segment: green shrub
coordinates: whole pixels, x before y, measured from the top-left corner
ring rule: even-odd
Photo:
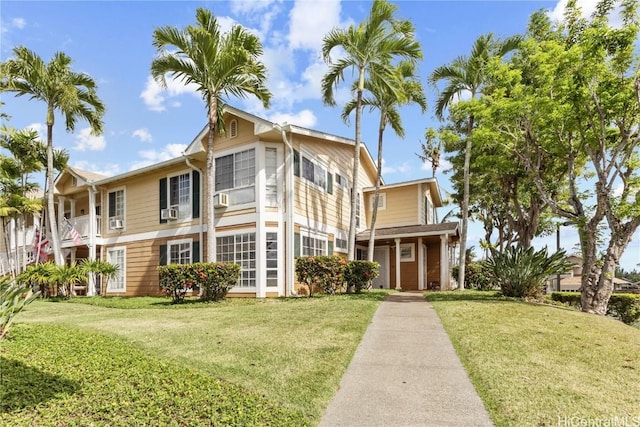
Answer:
[[[201,288],[203,289],[202,298],[206,301],[216,301],[225,297],[230,289],[238,282],[240,275],[240,265],[236,264],[218,263],[195,263],[193,264],[171,264],[158,267],[160,288],[164,291],[166,295],[172,298],[173,303],[179,303],[183,301],[187,292]]]
[[[607,314],[613,315],[618,318],[623,322],[630,325],[640,321],[640,294],[612,294],[609,301]]]
[[[185,268],[188,265],[178,264],[171,264],[167,265],[158,266],[159,276],[159,283],[160,287],[166,294],[172,298],[173,303],[179,303],[183,301],[187,291],[191,290],[193,286],[193,277],[191,276],[192,270]]]
[[[15,316],[21,311],[39,295],[39,292],[34,293],[29,285],[25,285],[10,279],[0,279],[0,340],[4,339],[13,323]]]
[[[378,277],[380,264],[380,263],[361,260],[355,260],[348,263],[345,274],[345,277],[348,287],[347,291],[350,291],[350,287],[354,287],[357,293],[364,289],[368,289],[371,285],[372,280]]]
[[[573,307],[577,309],[581,309],[581,294],[574,292],[553,292],[551,295],[551,300],[563,303]]]
[[[316,288],[320,289],[330,295],[335,294],[343,285],[345,281],[345,269],[347,265],[347,261],[338,256],[310,256],[308,257],[300,257],[296,259],[296,272],[298,282],[306,284],[309,290],[309,296],[312,296]]]
[[[495,289],[496,285],[489,271],[485,268],[483,263],[473,262],[465,265],[465,287],[476,290],[487,291]],[[457,279],[459,272],[459,266],[454,266],[452,270],[453,277]]]
[[[565,251],[559,251],[549,256],[546,247],[536,252],[532,246],[528,248],[516,247],[509,247],[503,253],[497,252],[485,262],[485,265],[495,284],[499,286],[504,296],[523,298],[524,297],[538,297],[542,295],[545,282],[549,276],[566,272],[571,266],[565,259]]]

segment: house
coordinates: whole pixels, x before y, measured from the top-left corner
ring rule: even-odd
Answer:
[[[560,286],[559,290],[562,292],[579,292],[582,285],[582,257],[577,254],[571,254],[566,257],[566,261],[572,265],[571,272],[557,276],[551,276],[547,282],[549,291],[554,291],[558,290],[558,277],[560,278]],[[614,277],[613,280],[614,292],[625,292],[635,289],[634,285],[626,279]]]
[[[274,123],[228,106],[225,111],[227,135],[215,137],[215,221],[217,261],[241,264],[241,281],[230,291],[230,296],[267,297],[295,295],[299,290],[294,274],[295,258],[299,256],[337,254],[346,257],[350,204],[354,140],[293,125]],[[56,204],[64,253],[68,261],[99,258],[120,266],[119,276],[108,281],[107,295],[159,295],[157,266],[169,263],[189,263],[206,259],[205,147],[208,131],[206,126],[191,142],[181,157],[108,178],[69,167],[55,180]],[[458,223],[437,224],[436,208],[443,205],[435,178],[382,186],[374,258],[381,263],[381,276],[375,282],[375,287],[411,290],[451,287],[451,258],[458,235]],[[365,258],[376,171],[375,164],[366,146],[362,145],[359,181],[355,187],[358,194],[357,219],[357,245],[359,256]],[[80,234],[82,241],[71,239],[71,226]],[[89,286],[89,295],[95,292],[95,286]]]

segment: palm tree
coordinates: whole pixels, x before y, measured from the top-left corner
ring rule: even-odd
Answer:
[[[87,74],[72,72],[71,67],[72,59],[64,53],[58,51],[47,64],[35,53],[22,46],[13,48],[14,58],[0,64],[0,92],[13,92],[18,96],[28,95],[32,99],[46,102],[47,150],[46,183],[47,206],[50,230],[50,237],[57,266],[64,263],[60,246],[54,203],[53,175],[54,171],[53,131],[56,110],[64,116],[67,131],[73,131],[78,120],[87,120],[93,135],[102,134],[105,108],[97,94],[95,81]]]
[[[151,64],[151,75],[162,85],[166,87],[166,74],[187,84],[196,84],[207,106],[209,130],[206,151],[207,182],[206,195],[207,217],[207,261],[216,262],[215,228],[214,223],[215,214],[214,207],[215,177],[214,137],[216,126],[219,132],[225,132],[223,113],[225,102],[223,97],[233,96],[243,98],[254,94],[267,108],[272,95],[266,87],[266,67],[258,60],[264,51],[260,39],[239,25],[234,25],[228,33],[221,33],[220,26],[215,16],[208,9],[198,8],[196,14],[197,26],[187,26],[183,31],[169,26],[156,29],[153,34],[153,44],[157,50],[157,56]],[[169,46],[177,48],[172,52],[166,51]]]
[[[353,260],[355,255],[356,213],[360,159],[362,101],[366,78],[378,80],[382,86],[388,83],[393,74],[392,60],[398,58],[414,63],[423,56],[419,44],[414,38],[414,26],[409,20],[398,20],[393,16],[398,7],[383,0],[374,0],[369,16],[357,26],[352,25],[345,29],[333,29],[324,37],[322,50],[323,58],[329,65],[329,70],[322,80],[322,96],[324,103],[331,106],[335,105],[334,90],[345,78],[345,72],[353,68],[357,73],[355,107],[355,134],[354,153],[348,247],[348,259]],[[344,56],[333,63],[330,55],[332,50],[338,47],[344,51]],[[395,92],[394,88],[388,86],[388,91]]]
[[[521,36],[514,36],[501,41],[494,38],[492,34],[480,36],[474,43],[470,57],[462,56],[453,60],[451,64],[438,67],[430,74],[429,81],[434,85],[445,80],[447,84],[441,92],[437,100],[435,114],[440,120],[444,120],[444,110],[449,108],[451,104],[461,99],[465,94],[469,94],[472,100],[481,94],[482,89],[487,79],[486,66],[491,58],[504,56],[511,51],[518,48],[521,41]],[[461,206],[462,227],[460,242],[460,265],[458,279],[459,289],[464,289],[465,259],[468,221],[469,199],[469,174],[472,145],[472,136],[474,125],[474,115],[470,114],[467,120],[465,132],[466,136],[464,164],[463,169],[463,200]]]
[[[375,242],[375,227],[377,216],[382,171],[383,135],[388,123],[399,138],[404,138],[404,130],[398,107],[411,103],[419,104],[423,113],[427,107],[427,101],[421,84],[415,73],[415,64],[402,60],[393,70],[392,78],[381,82],[379,77],[374,75],[371,79],[365,81],[364,88],[371,95],[362,97],[362,106],[368,106],[371,110],[376,109],[380,112],[378,132],[377,172],[370,228],[370,235],[367,254],[369,261],[373,261]],[[343,120],[348,121],[350,114],[356,107],[356,101],[352,100],[344,107],[342,115]]]

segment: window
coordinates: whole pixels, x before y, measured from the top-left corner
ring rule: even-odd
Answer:
[[[335,236],[335,249],[338,251],[346,252],[347,250],[347,242],[348,242],[347,238],[347,234],[348,233],[341,231]]]
[[[265,155],[265,164],[266,186],[266,205],[268,206],[277,207],[277,150],[274,148],[266,148]]]
[[[433,224],[434,220],[433,216],[434,212],[433,206],[429,197],[425,197],[425,224]]]
[[[119,267],[114,277],[109,279],[107,286],[107,292],[126,292],[126,247],[116,247],[107,249],[107,262],[108,262]]]
[[[356,259],[359,260],[365,260],[369,259],[367,257],[368,251],[367,249],[357,248],[356,249]]]
[[[168,260],[168,264],[190,264],[192,261],[192,239],[186,239],[182,240],[171,241],[167,242]]]
[[[386,193],[379,193],[378,204],[378,210],[385,210],[386,208]],[[370,194],[370,206],[373,211],[375,198],[375,193]]]
[[[326,240],[312,237],[308,236],[302,236],[302,256],[322,256],[327,254],[327,249]]]
[[[266,287],[277,287],[278,283],[278,246],[277,237],[278,237],[276,232],[266,232]]]
[[[230,138],[234,138],[237,136],[238,130],[237,120],[233,119],[230,123]]]
[[[255,149],[251,149],[220,157],[216,159],[216,192],[224,191],[228,192],[230,205],[237,205],[255,202]]]
[[[108,211],[109,215],[108,222],[108,230],[120,229],[124,227],[125,200],[125,196],[124,189],[113,191],[108,193]]]
[[[335,178],[336,186],[339,188],[345,189],[348,187],[348,183],[346,177],[338,173],[335,173]]]
[[[256,243],[255,233],[244,233],[236,235],[219,237],[216,240],[217,262],[228,262],[240,264],[241,268],[240,276],[239,287],[256,287]]]
[[[401,244],[400,247],[400,261],[403,262],[411,262],[415,261],[414,244]]]
[[[176,209],[178,212],[178,219],[183,219],[191,217],[191,196],[190,177],[190,173],[185,173],[180,175],[169,177],[169,208]]]
[[[302,162],[302,176],[308,181],[327,191],[327,172],[326,168],[322,166],[308,157],[303,155]]]
[[[361,209],[360,194],[361,193],[357,193],[356,204],[356,212],[355,216],[356,228],[360,228]]]

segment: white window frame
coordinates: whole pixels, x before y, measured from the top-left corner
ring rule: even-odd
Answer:
[[[233,186],[225,189],[215,190],[215,194],[226,193],[230,195],[229,200],[229,207],[232,207],[241,209],[255,205],[258,195],[257,187],[258,183],[257,170],[259,166],[259,153],[257,144],[253,144],[248,146],[239,147],[236,149],[218,153],[214,161],[229,156],[233,156]],[[236,187],[235,180],[236,155],[245,152],[250,151],[253,150],[254,162],[254,168],[253,175],[254,179],[252,184]],[[247,189],[252,187],[254,196],[252,201],[244,203],[234,203],[232,195],[232,191]],[[216,166],[216,172],[218,169]]]
[[[193,214],[193,175],[192,170],[184,170],[168,175],[167,176],[167,207],[178,211],[178,221],[181,222],[191,221]],[[189,186],[187,191],[189,200],[188,207],[188,215],[180,209],[180,206],[187,206],[187,204],[182,205],[178,203],[179,204],[171,204],[171,180],[177,177],[179,185],[179,176],[187,175],[189,178]]]
[[[319,190],[326,193],[328,191],[329,169],[327,164],[323,161],[312,154],[304,150],[300,150],[300,176],[306,184],[318,189]],[[306,176],[305,171],[305,160],[310,163],[314,166],[314,180],[312,181]],[[324,186],[316,181],[316,167],[322,168],[324,172]]]
[[[386,192],[381,192],[379,193],[378,206],[378,211],[381,211],[386,210]],[[370,196],[370,203],[369,205],[371,210],[375,209],[374,208],[375,192],[372,192]]]
[[[193,261],[193,238],[183,239],[171,240],[166,242],[167,248],[167,264],[191,264]],[[189,250],[189,257],[187,261],[183,263],[177,262],[172,262],[171,251],[172,246],[178,246],[184,244],[188,244]]]
[[[277,147],[273,146],[266,145],[264,148],[264,192],[265,190],[264,200],[265,206],[270,207],[278,207],[280,201],[279,186],[279,151]],[[275,155],[275,170],[273,171],[275,176],[275,180],[269,185],[269,177],[267,174],[267,153],[272,151]],[[275,189],[275,199],[270,201],[267,195],[267,188],[272,186],[272,189]]]
[[[126,229],[126,223],[125,219],[126,215],[126,187],[115,188],[107,191],[107,229],[110,231],[120,230],[111,227],[111,220],[114,219],[120,220],[123,222],[123,226],[122,230]],[[109,195],[112,193],[116,193],[120,191],[123,193],[122,200],[122,215],[117,215],[113,217],[109,217],[110,207],[110,199]],[[117,196],[116,199],[117,202]]]
[[[306,229],[300,229],[300,248],[301,256],[326,256],[328,253],[328,235],[324,233],[320,233],[312,230]],[[305,253],[305,248],[310,248],[310,246],[305,246],[304,241],[305,238],[312,239],[314,243],[313,248],[313,254]],[[317,242],[323,242],[324,246],[322,253],[318,253],[318,248],[316,245]]]
[[[404,244],[400,244],[400,261],[403,262],[415,262],[415,244],[413,243],[406,243]],[[408,248],[410,254],[403,253],[404,250],[405,252]]]
[[[107,262],[114,264],[112,261],[112,252],[117,252],[122,251],[122,261],[123,261],[122,265],[117,264],[120,267],[117,272],[118,278],[110,278],[107,283],[106,293],[126,293],[126,246],[116,246],[107,248],[106,254],[106,258]],[[118,288],[114,288],[113,285],[118,282],[115,280],[120,279],[122,283],[122,286]],[[106,280],[103,277],[102,280]]]
[[[334,188],[345,190],[349,188],[349,182],[345,174],[343,174],[339,171],[334,173]]]
[[[277,229],[266,230],[265,235],[265,286],[268,289],[277,289],[279,286],[280,276],[279,272],[280,266],[280,258],[278,249],[280,246],[280,235]],[[269,249],[269,242],[275,242],[276,246],[275,250],[273,249]],[[269,279],[275,279],[275,285],[269,285]],[[275,235],[275,240],[269,238],[270,233]],[[269,266],[270,261],[275,261],[275,266]],[[275,277],[269,277],[269,272],[275,273]],[[272,258],[269,257],[269,252],[272,253]]]
[[[233,138],[237,137],[238,133],[238,123],[237,119],[232,119],[229,123],[229,138]]]
[[[261,249],[258,245],[259,241],[257,233],[255,229],[247,229],[245,230],[239,230],[222,234],[217,232],[216,237],[216,246],[218,243],[218,239],[223,238],[233,237],[233,260],[229,261],[223,261],[221,262],[236,263],[241,265],[240,280],[231,291],[240,292],[255,291],[261,278],[258,276],[259,272],[258,267],[258,257],[263,255]],[[237,245],[244,243],[236,241],[238,235],[254,234],[254,256],[253,260],[254,266],[253,268],[243,268],[242,263],[242,259],[238,261]],[[249,281],[253,280],[254,284],[249,286],[243,286],[242,283],[245,280]],[[244,273],[249,273],[249,277],[253,271],[253,277],[244,278]],[[221,251],[217,250],[217,256],[220,256]]]
[[[347,253],[348,249],[348,238],[347,233],[343,231],[340,231],[334,235],[334,251],[336,252]],[[343,247],[338,245],[338,240],[342,240],[345,243]]]

